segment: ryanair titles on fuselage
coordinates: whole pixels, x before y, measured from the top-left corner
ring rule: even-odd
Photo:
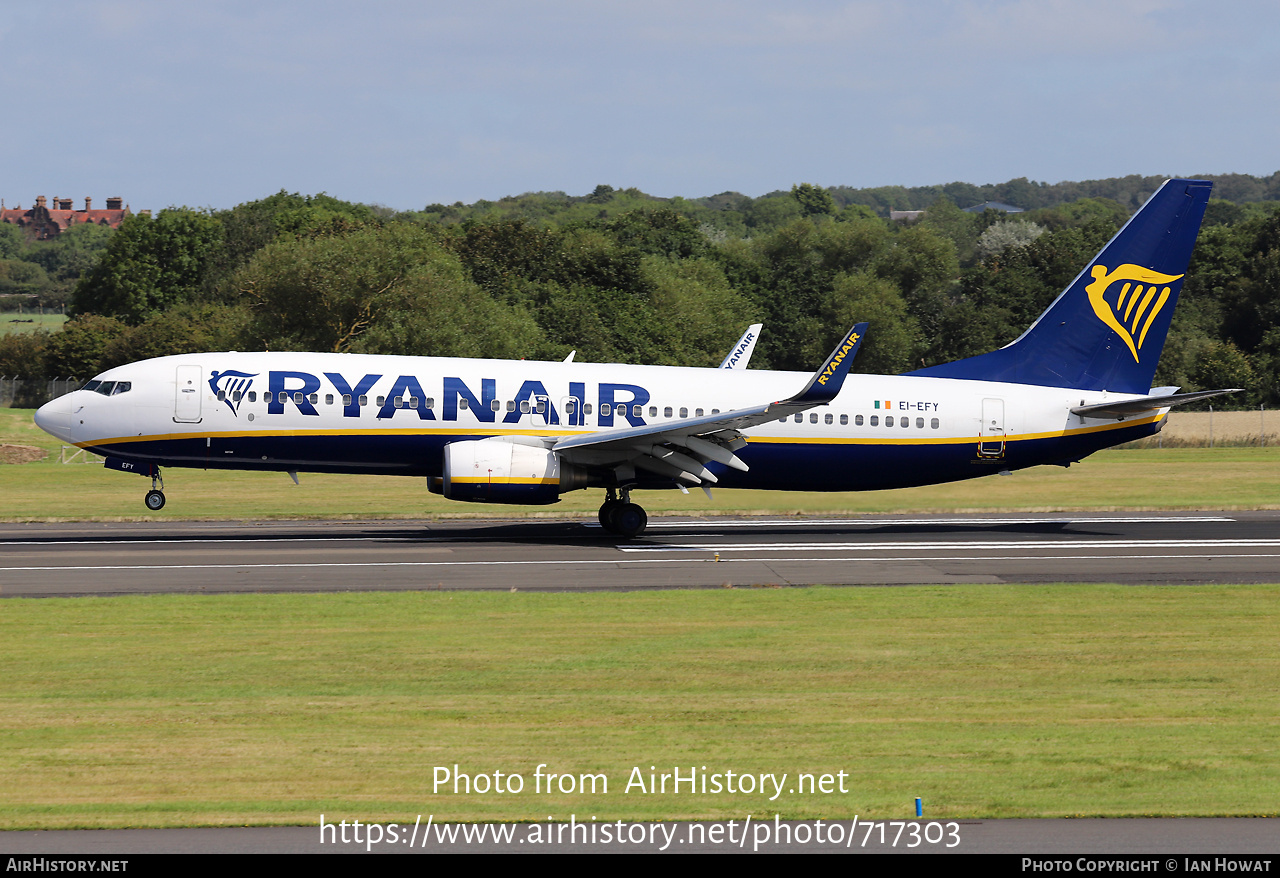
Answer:
[[[267,406],[267,415],[283,414],[289,405],[305,416],[320,416],[313,395],[332,390],[341,398],[343,418],[359,418],[366,407],[376,409],[376,419],[389,419],[402,412],[415,412],[420,420],[458,421],[460,411],[468,411],[479,423],[519,423],[523,415],[535,414],[549,425],[586,426],[586,417],[595,408],[595,424],[602,427],[614,427],[616,418],[633,426],[644,426],[643,408],[652,396],[646,388],[635,384],[602,382],[595,385],[595,399],[587,399],[588,383],[569,381],[567,394],[552,395],[541,380],[524,380],[514,396],[499,399],[496,378],[480,378],[478,390],[459,377],[444,376],[440,388],[440,410],[437,415],[435,396],[428,394],[420,377],[413,375],[396,375],[387,389],[372,400],[369,395],[390,376],[379,373],[365,374],[354,382],[339,372],[325,372],[319,376],[305,371],[271,370],[261,373],[213,370],[208,382],[211,392],[238,417],[244,402],[255,402],[260,391]]]

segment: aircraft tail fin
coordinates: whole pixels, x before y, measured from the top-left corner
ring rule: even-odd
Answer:
[[[1174,179],[1166,181],[1024,334],[1003,348],[967,359],[914,371],[909,375],[981,380],[1142,394],[1149,392],[1213,183],[1207,181]]]

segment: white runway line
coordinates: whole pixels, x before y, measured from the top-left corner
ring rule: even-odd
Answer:
[[[968,549],[974,551],[1046,549],[1119,549],[1224,548],[1257,548],[1280,547],[1280,539],[1134,540],[1083,540],[1062,539],[1058,540],[994,541],[960,541],[800,543],[712,543],[690,544],[653,544],[617,547],[620,551],[630,553],[665,552],[719,552],[742,551],[768,552],[783,551],[935,551]]]
[[[735,527],[840,526],[931,525],[1016,525],[1039,524],[1111,524],[1134,523],[1230,523],[1237,519],[1217,516],[1111,517],[1029,518],[920,518],[914,519],[894,518],[822,519],[754,519],[699,521],[669,521],[650,519],[646,530],[666,528]],[[598,523],[586,526],[602,529]]]
[[[926,556],[768,557],[722,558],[717,562],[710,559],[668,558],[560,561],[554,560],[469,561],[379,562],[285,562],[269,564],[57,566],[1,567],[0,572],[47,572],[137,570],[246,570],[269,569],[353,568],[509,567],[557,565],[562,566],[596,566],[617,567],[650,564],[762,563],[769,564],[855,562],[898,563],[973,562],[1044,560],[1115,560],[1119,559],[1148,560],[1202,558],[1210,559],[1224,557],[1224,552],[1210,553],[1142,554],[1128,555],[1045,555],[1041,554],[990,556]],[[1275,552],[1255,553],[1232,553],[1225,556],[1233,558],[1280,558],[1279,546]]]

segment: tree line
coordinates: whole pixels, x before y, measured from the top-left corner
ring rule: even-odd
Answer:
[[[581,198],[546,192],[411,212],[285,192],[219,212],[177,208],[127,218],[80,267],[69,294],[69,321],[61,330],[0,337],[0,375],[89,377],[105,368],[149,357],[206,350],[305,350],[409,355],[560,359],[575,350],[579,361],[715,366],[748,323],[766,323],[752,367],[808,371],[851,324],[865,319],[872,325],[853,370],[891,374],[993,350],[1020,335],[1160,182],[1136,177],[1086,184],[1004,184],[1005,190],[954,184],[918,197],[931,197],[919,222],[889,222],[874,191],[800,185],[759,198],[660,199],[603,185]],[[1232,401],[1242,405],[1280,402],[1280,214],[1274,201],[1277,179],[1236,176],[1224,188],[1249,200],[1212,200],[1155,381],[1189,390],[1229,386],[1249,388]],[[1017,215],[962,211],[957,201],[1019,201],[1034,208]]]

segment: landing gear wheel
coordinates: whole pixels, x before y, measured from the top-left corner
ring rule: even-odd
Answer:
[[[605,530],[612,532],[617,532],[614,522],[615,517],[619,508],[625,505],[624,501],[615,498],[606,500],[599,509],[598,518],[601,525]]]
[[[613,531],[621,536],[629,539],[637,536],[643,532],[647,524],[647,515],[641,506],[633,503],[625,503],[617,507],[612,516]]]
[[[164,507],[166,500],[164,493],[159,490],[154,489],[146,493],[144,502],[147,508],[152,511],[158,511]]]

